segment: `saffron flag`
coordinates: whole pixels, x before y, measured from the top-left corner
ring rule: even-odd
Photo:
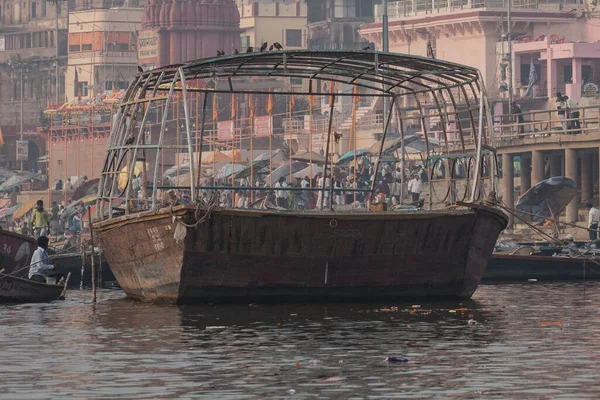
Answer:
[[[310,107],[313,108],[314,106],[314,95],[310,94],[308,99]]]
[[[212,117],[214,122],[217,122],[218,118],[218,109],[217,98],[217,94],[215,93],[213,93],[213,102],[212,109],[213,113]]]
[[[233,93],[231,96],[231,118],[232,120],[235,119],[236,115],[236,107],[235,96]]]
[[[294,109],[295,105],[295,96],[293,95],[291,95],[290,100],[290,110]]]
[[[4,145],[4,141],[2,129],[0,126],[0,147],[3,147]]]
[[[270,115],[272,115],[273,111],[273,94],[269,94],[268,96],[267,109],[267,113]]]

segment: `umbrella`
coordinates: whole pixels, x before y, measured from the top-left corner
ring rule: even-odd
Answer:
[[[577,185],[575,181],[566,177],[560,176],[551,178],[541,181],[535,185],[520,197],[516,204],[516,208],[520,215],[527,213],[532,214],[534,222],[538,222],[550,219],[555,219],[560,213],[573,199],[577,193]]]
[[[12,189],[30,181],[30,180],[36,176],[36,174],[29,172],[25,172],[21,171],[16,174],[5,181],[0,186],[0,191],[3,191]]]
[[[265,167],[269,165],[270,161],[271,160],[267,159],[265,160],[256,160],[251,163],[248,163],[247,165],[243,167],[243,169],[236,173],[235,177],[238,178],[242,178],[249,177],[252,170],[255,174],[260,170]]]
[[[265,177],[265,182],[271,182],[275,182],[282,177],[288,177],[290,174],[290,167],[289,163],[283,165],[276,169],[269,175]],[[304,169],[308,166],[306,162],[296,161],[292,161],[292,174]]]
[[[315,152],[304,152],[306,153],[301,153],[293,155],[291,158],[292,160],[308,162],[308,163],[312,162],[313,164],[322,165],[325,163],[325,157]]]
[[[401,147],[402,140],[400,135],[388,135],[385,140],[383,147],[382,154],[389,153]],[[381,147],[381,139],[368,149],[368,152],[373,155],[378,155]],[[406,146],[415,141],[420,139],[420,135],[405,135],[404,141],[404,145]]]
[[[179,174],[182,175],[190,172],[190,165],[189,163],[185,163],[178,166],[174,166],[169,168],[164,172],[164,176],[169,177],[173,177],[177,175],[178,168],[179,170]]]
[[[233,167],[232,166],[232,164],[225,164],[217,173],[217,179],[224,179],[230,177],[234,172],[234,174],[241,171],[241,170],[245,167],[239,164],[233,164]],[[233,169],[233,173],[232,171],[232,167]]]
[[[20,208],[20,205],[15,205],[15,206],[4,208],[0,210],[0,218],[4,218],[9,216],[13,214],[16,210]]]
[[[21,205],[14,213],[14,218],[20,218],[24,216],[35,206],[37,201],[41,199],[39,198],[34,198],[22,204]]]
[[[123,190],[126,186],[128,177],[128,166],[125,166],[121,171],[120,175],[119,173],[118,188],[119,190]],[[133,173],[136,177],[137,176],[141,173],[144,165],[144,161],[136,161],[134,167]],[[146,168],[147,171],[149,167],[149,163],[145,162]]]
[[[96,179],[89,180],[82,184],[76,189],[71,197],[74,200],[76,200],[89,195],[94,195],[98,193],[99,178],[94,178]]]
[[[293,174],[294,178],[304,178],[305,176],[309,176],[309,178],[314,178],[317,174],[322,173],[323,173],[323,167],[315,165],[312,166],[312,177],[310,177],[311,169],[310,164],[309,166]],[[288,168],[289,170],[289,166],[288,164]]]
[[[272,152],[265,152],[261,154],[254,159],[254,161],[265,161],[263,160],[269,161],[269,159],[271,159],[275,162],[277,161],[281,161],[285,160],[284,153],[281,149],[277,149]]]
[[[355,152],[354,151],[350,151],[345,154],[341,156],[337,162],[337,164],[341,164],[353,160],[355,156]],[[356,150],[356,158],[358,158],[366,154],[368,154],[368,150],[366,149],[360,149]]]

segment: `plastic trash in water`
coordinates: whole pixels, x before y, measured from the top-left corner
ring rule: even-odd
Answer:
[[[384,361],[390,363],[404,363],[408,362],[408,359],[406,358],[397,357],[393,356],[389,356],[391,357],[387,357]]]
[[[528,282],[537,282],[537,279],[528,279]]]

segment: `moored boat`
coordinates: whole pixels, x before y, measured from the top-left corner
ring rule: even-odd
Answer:
[[[7,273],[11,273],[15,272],[16,276],[26,276],[28,272],[27,266],[30,264],[31,258],[34,252],[37,248],[36,240],[31,237],[5,230],[0,229],[0,267]]]
[[[127,295],[138,300],[177,303],[216,302],[366,300],[406,298],[469,298],[478,286],[495,243],[508,219],[494,204],[496,175],[492,144],[486,140],[488,111],[478,70],[441,61],[386,53],[331,51],[280,51],[203,60],[153,70],[138,75],[127,91],[116,117],[100,182],[94,233],[114,274]],[[332,200],[337,193],[327,183],[301,190],[319,192],[316,210],[294,209],[279,186],[256,187],[236,185],[243,172],[254,182],[253,161],[245,168],[232,164],[243,139],[236,140],[235,120],[227,140],[213,129],[210,147],[215,151],[214,143],[231,146],[231,166],[216,173],[213,163],[213,183],[200,184],[201,153],[192,151],[204,147],[205,130],[212,124],[206,124],[207,95],[213,98],[213,119],[218,117],[216,95],[223,90],[216,79],[227,81],[226,93],[232,97],[231,114],[236,117],[235,94],[250,95],[244,88],[248,76],[316,79],[355,86],[355,90],[325,94],[330,97],[329,124],[323,141],[325,158],[322,175],[333,182],[335,178],[332,162],[333,145],[343,136],[333,131],[335,96],[357,96],[358,90],[369,89],[365,95],[390,97],[391,103],[383,129],[370,187],[344,190],[362,193],[376,203],[375,186],[392,114],[396,114],[400,148],[399,169],[403,172],[405,162],[403,112],[396,100],[404,96],[432,95],[438,115],[470,115],[454,133],[462,147],[460,152],[449,152],[449,145],[433,154],[425,132],[427,168],[433,168],[433,162],[444,163],[448,172],[460,160],[470,160],[462,192],[470,192],[468,203],[458,201],[454,174],[446,177],[451,207],[434,208],[430,199],[428,210],[413,206],[389,211],[380,203],[359,211],[355,205],[334,209]],[[278,190],[278,206],[270,209],[245,208],[243,198],[250,192]],[[165,185],[159,178],[167,160],[189,159],[184,183],[178,175],[175,186]],[[457,90],[475,102],[461,112],[451,93],[448,101],[453,102],[452,110],[441,106],[438,97],[444,86],[446,91]],[[200,113],[200,96],[196,97],[196,115],[189,103],[191,91],[204,96]],[[158,124],[147,119],[151,110],[161,113]],[[465,149],[467,131],[474,139],[469,150]],[[215,192],[232,197],[223,203]],[[404,185],[400,185],[400,203],[405,199]],[[245,139],[252,149],[253,132]],[[289,156],[289,177],[295,173]],[[195,146],[191,133],[193,125],[196,129]],[[203,80],[201,85],[191,85],[192,80]],[[356,142],[353,151],[356,176]],[[182,107],[172,107],[173,101],[179,101]],[[310,83],[306,96],[313,96]],[[268,90],[256,93],[270,97]],[[295,187],[283,191],[299,193]],[[425,114],[420,102],[415,107]],[[294,140],[288,137],[290,151]],[[269,141],[276,135],[268,131]],[[490,186],[486,195],[484,181]]]
[[[48,302],[61,299],[64,295],[65,285],[51,284],[38,282],[27,279],[0,273],[0,303],[23,303]]]

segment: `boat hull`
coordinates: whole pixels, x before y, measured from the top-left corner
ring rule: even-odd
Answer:
[[[26,268],[30,263],[32,255],[37,248],[37,243],[33,238],[16,233],[0,229],[0,269],[4,269],[4,272],[9,273],[16,272],[16,276],[26,276],[28,272],[28,268]]]
[[[63,289],[63,285],[51,285],[6,275],[0,273],[0,303],[24,303],[47,302],[58,300],[61,296]]]
[[[204,224],[190,225],[193,210],[181,208],[176,211],[159,211],[133,215],[99,223],[96,227],[97,237],[119,284],[130,297],[146,301],[159,301],[173,303],[198,303],[213,302],[370,300],[410,298],[469,298],[477,288],[500,231],[505,227],[506,219],[503,214],[485,209],[455,212],[306,214],[228,210],[215,210]]]
[[[597,259],[587,259],[583,257],[556,257],[540,255],[513,255],[509,254],[495,253],[491,257],[488,263],[482,282],[487,283],[512,282],[526,281],[530,279],[535,279],[539,281],[569,281],[600,280],[600,266]]]

